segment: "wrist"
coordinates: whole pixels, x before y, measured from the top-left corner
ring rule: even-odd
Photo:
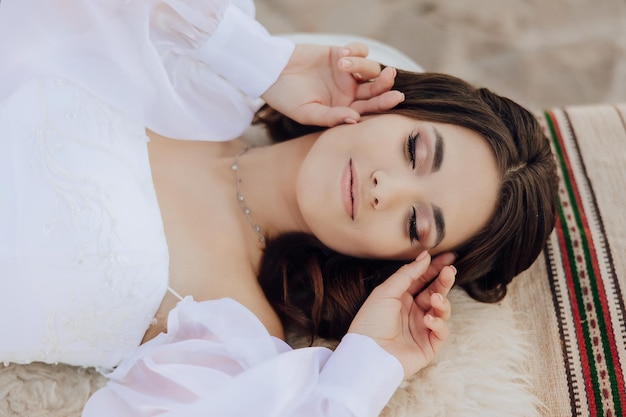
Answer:
[[[262,93],[260,97],[271,106],[274,107],[273,102],[278,100],[282,97],[277,96],[281,87],[281,78],[288,75],[301,75],[307,68],[307,59],[312,60],[313,52],[310,48],[315,46],[311,45],[295,44],[289,57],[282,69],[272,84]],[[308,66],[312,66],[310,62]]]

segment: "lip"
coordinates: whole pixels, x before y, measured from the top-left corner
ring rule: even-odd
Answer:
[[[358,180],[354,173],[353,163],[351,158],[343,169],[340,184],[342,204],[347,215],[353,220],[354,220],[357,214],[357,210],[358,204],[354,204],[358,201]]]

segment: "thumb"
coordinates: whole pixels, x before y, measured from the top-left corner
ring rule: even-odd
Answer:
[[[427,251],[423,251],[413,262],[403,265],[397,272],[392,275],[378,287],[379,296],[388,297],[399,298],[411,289],[413,283],[426,272],[430,263],[430,256]]]

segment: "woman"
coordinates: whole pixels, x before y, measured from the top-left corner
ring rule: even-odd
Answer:
[[[486,177],[498,178],[498,195],[494,204],[492,195],[477,188],[480,183],[471,176],[471,163],[485,167],[472,144],[457,163],[469,185],[460,179],[452,184],[437,183],[437,193],[451,193],[460,198],[455,207],[471,218],[478,219],[466,201],[475,200],[478,209],[496,205],[484,226],[474,233],[466,233],[462,244],[454,245],[444,241],[428,248],[431,255],[453,250],[456,255],[455,265],[458,270],[457,283],[475,299],[484,302],[498,302],[505,296],[507,286],[515,276],[528,268],[538,256],[554,226],[557,185],[554,163],[548,142],[534,116],[520,106],[485,89],[477,89],[456,78],[440,74],[415,74],[399,71],[393,87],[406,95],[405,100],[385,113],[411,117],[423,121],[458,125],[477,133],[488,142],[497,162],[497,173],[483,173],[478,176],[482,181]],[[339,338],[344,334],[357,310],[369,292],[400,266],[401,262],[359,259],[358,254],[345,247],[329,250],[317,239],[304,235],[284,235],[268,247],[260,276],[265,292],[284,320],[295,323],[325,337]],[[275,139],[281,140],[310,130],[267,108],[260,113],[259,121],[264,122]],[[422,144],[407,142],[407,146],[418,146],[409,153],[415,154],[410,165],[421,165],[422,175],[433,165],[441,164],[443,152],[428,152],[434,148],[431,134]],[[408,221],[414,225],[423,223],[432,235],[436,221],[434,216],[421,213],[422,204]],[[398,258],[393,253],[387,253],[384,258]],[[470,225],[454,226],[457,232]],[[463,189],[467,193],[462,195],[456,188]],[[322,292],[311,288],[325,288]],[[412,190],[414,194],[424,190]],[[372,233],[378,239],[381,234]]]
[[[43,2],[34,6],[46,19],[27,19],[34,4],[2,2],[0,26],[14,35],[22,30],[10,22],[28,22],[27,35],[43,29],[46,40],[3,46],[7,59],[1,119],[11,152],[3,152],[7,193],[16,204],[3,206],[3,231],[17,240],[3,242],[4,272],[9,277],[1,302],[6,309],[3,329],[16,338],[3,343],[3,359],[21,362],[46,360],[107,367],[117,365],[108,388],[98,393],[88,405],[86,415],[200,414],[241,415],[292,415],[302,412],[332,415],[376,415],[403,377],[412,375],[430,360],[446,336],[450,307],[445,298],[455,278],[449,254],[432,263],[426,249],[434,253],[463,249],[493,221],[511,158],[500,161],[486,140],[490,130],[470,129],[449,121],[394,114],[369,117],[357,124],[360,111],[333,108],[330,125],[342,121],[348,124],[277,145],[244,152],[241,141],[207,142],[235,138],[252,117],[253,99],[261,94],[271,106],[307,124],[319,119],[319,111],[302,112],[300,76],[298,50],[261,32],[238,5],[167,1],[101,5],[67,4],[58,11]],[[319,349],[290,350],[283,342],[282,321],[257,280],[266,237],[271,243],[292,232],[312,234],[331,249],[353,256],[406,260],[417,258],[379,286],[360,309],[335,353]],[[233,33],[276,56],[258,58],[259,67],[242,69],[249,44],[231,42]],[[355,88],[356,99],[373,97],[386,90],[389,70],[376,83]],[[351,70],[367,79],[379,74],[358,57],[365,55],[356,47]],[[333,319],[327,307],[313,309],[309,318],[317,326]],[[355,104],[357,110],[369,111],[387,107],[382,100]],[[313,47],[306,55],[330,56]],[[176,294],[193,296],[179,303]],[[387,104],[399,101],[387,93]],[[247,401],[237,401],[243,389]],[[298,303],[291,298],[285,309]]]

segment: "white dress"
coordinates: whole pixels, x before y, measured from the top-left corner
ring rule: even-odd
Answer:
[[[138,346],[168,286],[168,252],[148,161],[146,127],[167,136],[198,140],[227,140],[242,134],[259,104],[258,96],[275,80],[294,49],[291,42],[269,36],[254,19],[252,2],[173,0],[94,0],[4,0],[0,1],[0,173],[0,361],[26,363],[36,361],[113,368],[108,385],[89,400],[84,416],[204,415],[239,416],[327,415],[332,416],[376,416],[402,379],[402,366],[367,336],[347,335],[334,353],[325,348],[293,349],[269,334],[253,314],[231,299],[197,302],[188,297],[169,313],[168,331],[142,346]]]
[[[148,162],[145,128],[176,138],[226,140],[239,136],[248,126],[259,103],[258,97],[274,81],[293,50],[293,43],[270,36],[252,17],[252,2],[204,1],[140,1],[109,0],[95,1],[3,0],[0,4],[0,134],[1,141],[0,264],[2,279],[0,327],[12,336],[0,339],[0,362],[55,362],[112,368],[138,346],[168,287],[168,253]],[[246,79],[240,75],[242,67],[253,68]]]
[[[28,82],[0,105],[0,171],[2,199],[0,203],[0,311],[0,326],[4,335],[0,340],[0,361],[26,363],[35,361],[68,363],[74,365],[113,367],[138,346],[166,291],[168,279],[168,252],[150,170],[145,127],[73,83],[54,77],[44,77]]]

